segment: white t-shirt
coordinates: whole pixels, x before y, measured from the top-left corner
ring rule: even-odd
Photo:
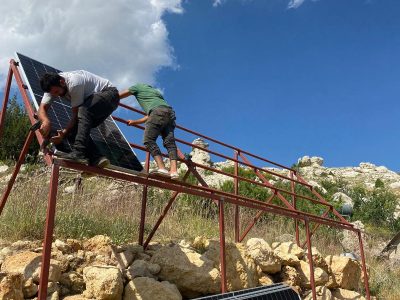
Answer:
[[[70,100],[72,107],[77,107],[83,104],[84,100],[88,97],[95,93],[102,91],[105,87],[112,87],[112,83],[108,80],[96,75],[86,71],[82,70],[76,70],[78,71],[62,72],[58,74],[64,78],[66,83],[67,89],[67,93],[64,97]],[[54,99],[49,93],[44,93],[41,103],[46,104],[51,104]]]

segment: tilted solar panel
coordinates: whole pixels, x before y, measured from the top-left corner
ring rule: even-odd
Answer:
[[[126,139],[116,124],[112,117],[108,117],[101,125],[91,130],[91,137],[102,155],[106,156],[114,167],[131,170],[138,171],[142,170],[142,166],[136,156]],[[40,77],[47,72],[54,72],[59,73],[61,71],[16,52],[16,58],[19,63],[19,69],[23,77],[31,95],[34,104],[37,110],[43,97],[43,92],[40,86]],[[48,111],[48,115],[52,125],[52,131],[60,130],[66,127],[72,115],[70,101],[59,97],[58,99],[54,101]],[[71,152],[71,144],[65,139],[62,144],[57,146],[57,149],[66,152]]]
[[[301,300],[300,296],[290,287],[282,283],[278,283],[272,285],[253,288],[231,292],[222,294],[203,297],[194,299],[197,300],[218,300],[222,299],[227,300],[290,300]]]

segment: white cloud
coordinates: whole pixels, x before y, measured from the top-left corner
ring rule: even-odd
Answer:
[[[214,0],[213,2],[213,6],[216,7],[223,4],[223,2],[227,1],[225,0]]]
[[[289,4],[288,5],[289,10],[291,8],[297,8],[303,4],[305,0],[290,0]]]
[[[47,1],[43,0],[2,0],[0,11],[1,16],[0,23],[0,78],[2,82],[8,69],[8,62],[15,50],[63,70],[86,69],[109,79],[119,87],[123,88],[138,81],[142,82],[155,83],[155,74],[161,67],[175,67],[173,49],[168,41],[168,31],[162,17],[166,12],[175,13],[182,13],[181,0],[116,0],[112,1],[80,0],[72,0],[68,1],[58,0]]]

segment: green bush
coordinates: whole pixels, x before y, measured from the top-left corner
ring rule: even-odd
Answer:
[[[5,118],[5,125],[3,128],[2,136],[0,138],[0,161],[17,160],[21,151],[27,136],[29,129],[31,125],[30,121],[22,106],[17,102],[16,95],[10,99]],[[39,149],[39,145],[34,138],[34,141],[29,149],[28,156],[35,158],[37,155]]]

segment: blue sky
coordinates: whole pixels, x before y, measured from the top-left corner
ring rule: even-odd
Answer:
[[[165,18],[179,68],[175,70],[163,69],[158,73],[157,81],[165,90],[166,97],[176,109],[179,122],[195,129],[269,158],[290,165],[303,155],[313,155],[322,156],[328,166],[358,165],[361,161],[368,161],[400,171],[399,112],[400,80],[400,1],[329,0],[307,1],[297,9],[287,9],[287,1],[226,1],[222,6],[212,7],[205,1],[186,1],[183,6],[185,13],[178,15],[169,15]]]
[[[170,12],[162,14],[162,20],[167,30],[167,51],[173,50],[173,62],[167,59],[149,67],[155,75],[140,76],[129,80],[153,80],[164,92],[166,98],[175,109],[180,124],[268,158],[289,165],[304,155],[324,157],[326,166],[354,166],[365,160],[395,170],[400,170],[399,111],[400,79],[400,0],[344,0],[294,1],[299,7],[288,9],[288,0],[226,0],[215,6],[211,0],[187,0]],[[131,47],[119,52],[121,57],[140,47],[141,39],[133,39],[128,42]],[[41,58],[40,53],[33,56],[57,67],[58,63],[48,56]],[[141,134],[126,131],[137,142],[141,142]],[[83,59],[78,67],[87,69]],[[158,53],[153,59],[161,57]]]

